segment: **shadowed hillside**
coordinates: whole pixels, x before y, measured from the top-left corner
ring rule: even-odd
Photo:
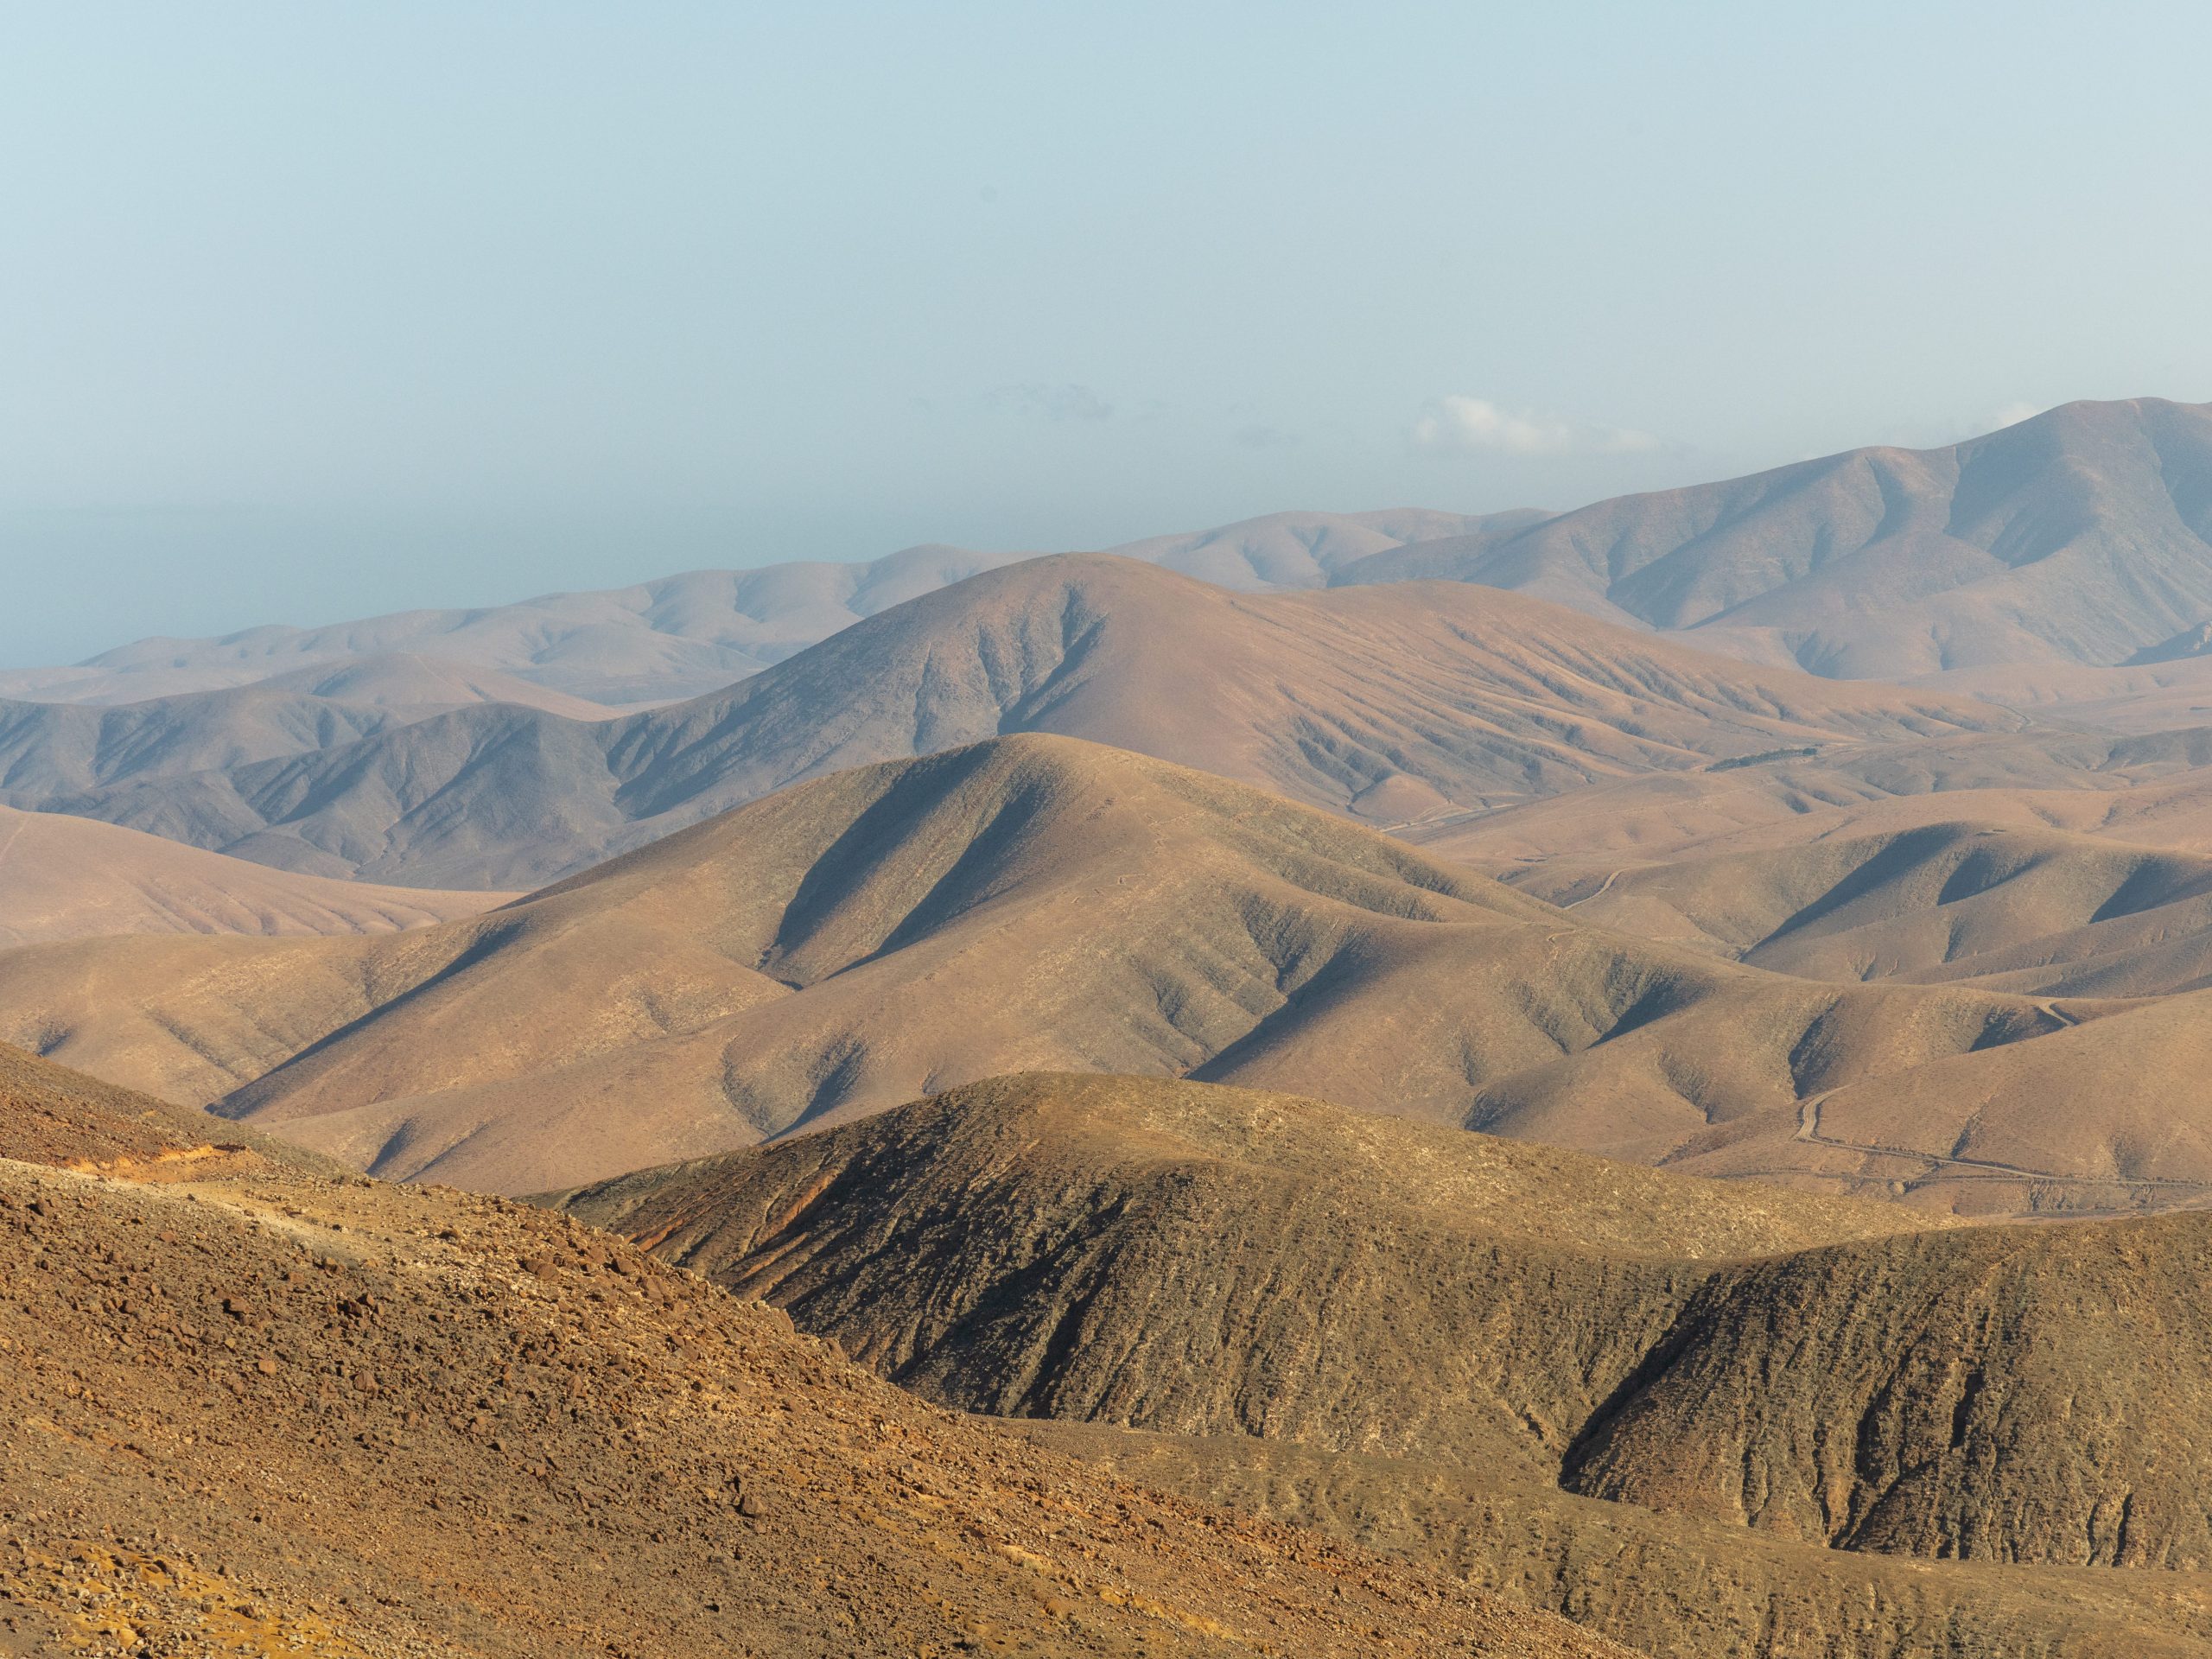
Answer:
[[[1014,1068],[1173,1074],[1307,1092],[1352,1105],[1658,1161],[1705,1151],[1714,1135],[1847,1187],[1860,1179],[1850,1157],[1796,1139],[1803,1098],[1957,1058],[1974,1062],[2100,1013],[1966,988],[1821,986],[1598,931],[1490,880],[1427,861],[1393,839],[1236,784],[1066,738],[1027,736],[820,779],[687,831],[487,916],[380,940],[90,942],[0,954],[1,1029],[86,1070],[261,1123],[378,1172],[526,1191],[721,1148]],[[2106,1170],[2049,1169],[2057,1196],[2074,1175]]]
[[[1532,1595],[1651,1651],[1687,1656],[2190,1652],[2192,1579],[2113,1567],[2198,1570],[2212,1554],[2197,1459],[2126,1427],[2151,1417],[2192,1446],[2212,1332],[2192,1306],[2212,1217],[2024,1228],[1931,1228],[1899,1207],[1821,1202],[1345,1113],[1308,1100],[1141,1079],[1033,1076],[993,1080],[815,1135],[602,1183],[548,1200],[745,1294],[760,1295],[894,1380],[950,1405],[1090,1427],[1039,1433],[1159,1482],[1344,1533]],[[2109,1569],[2099,1574],[1904,1566],[1865,1552]],[[1130,1442],[1129,1426],[1179,1438]]]
[[[1044,1655],[1477,1654],[1596,1659],[1624,1651],[1555,1618],[1298,1534],[1155,1497],[990,1426],[950,1417],[874,1380],[769,1310],[740,1302],[604,1235],[512,1204],[329,1176],[275,1155],[161,1143],[175,1118],[23,1058],[0,1053],[0,1649],[38,1654],[313,1652],[375,1659],[590,1652],[836,1657],[988,1649]]]
[[[790,1312],[892,1379],[962,1409],[1122,1424],[1192,1434],[1252,1433],[1340,1450],[1543,1471],[1669,1328],[1703,1274],[1684,1263],[1932,1224],[1900,1206],[1840,1205],[1759,1188],[1696,1182],[1565,1153],[1357,1114],[1289,1096],[1159,1080],[1033,1074],[976,1084],[861,1122],[722,1158],[640,1173],[563,1195],[563,1208]]]
[[[2194,1419],[2206,1406],[2212,1331],[2199,1291],[2212,1260],[2212,1217],[2191,1213],[2116,1223],[1977,1229],[1821,1250],[1720,1274],[1706,1285],[1637,1376],[1582,1433],[1567,1462],[1569,1489],[1851,1547],[1949,1558],[2201,1569],[2212,1561],[2211,1452]]]

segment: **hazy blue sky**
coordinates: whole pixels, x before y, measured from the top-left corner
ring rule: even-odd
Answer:
[[[2212,127],[2204,119],[2212,11],[2198,5],[1103,4],[264,3],[0,0],[0,662],[60,661],[149,632],[196,633],[617,582],[699,565],[869,556],[921,539],[1054,550],[1296,507],[1557,505],[1872,442],[1946,442],[2018,410],[2082,397],[2212,397]]]

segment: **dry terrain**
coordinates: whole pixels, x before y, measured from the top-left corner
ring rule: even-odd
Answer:
[[[1285,512],[1206,531],[1149,538],[1110,550],[1235,590],[1267,591],[1446,579],[1516,589],[1615,621],[1690,633],[1708,650],[1855,678],[1995,671],[2022,686],[2021,702],[2094,701],[2105,695],[2067,675],[2076,665],[2162,668],[2202,657],[2212,606],[2212,407],[2151,399],[2069,404],[1967,442],[1933,450],[1865,448],[1736,480],[1606,500],[1566,512]],[[560,594],[468,610],[415,611],[314,628],[264,626],[215,640],[143,639],[77,665],[0,674],[0,696],[109,704],[246,684],[302,669],[342,670],[365,658],[412,653],[608,706],[683,699],[725,686],[901,602],[1027,556],[921,545],[863,564],[798,562],[683,574],[619,590]],[[2158,692],[2186,676],[2135,682]]]
[[[2039,995],[2142,997],[2203,988],[2212,982],[2212,856],[2152,850],[2106,838],[1952,823],[1885,835],[1827,836],[1783,848],[1635,867],[1581,866],[1561,860],[1510,872],[1519,887],[1571,909],[1579,920],[1802,976],[1855,982],[1876,979],[1973,982]]]
[[[1150,1493],[1007,1430],[948,1414],[879,1382],[787,1321],[575,1222],[501,1201],[360,1179],[260,1143],[210,1143],[188,1116],[3,1052],[0,1059],[0,1651],[29,1656],[318,1653],[344,1659],[472,1659],[585,1652],[624,1656],[1146,1655],[1482,1656],[1601,1659],[1626,1651],[1546,1613],[1320,1539]]]
[[[0,1655],[900,1655],[1630,1656],[1667,1659],[2184,1659],[2212,1649],[2212,405],[2074,404],[1946,450],[1872,449],[1564,513],[1290,513],[1096,554],[1030,558],[927,546],[861,566],[798,563],[494,607],[129,646],[79,667],[1,677],[0,768]]]
[[[607,710],[505,677],[418,656],[363,658],[338,667],[305,669],[234,689],[156,697],[111,707],[25,702],[0,702],[0,790],[20,804],[129,783],[190,776],[340,746],[457,709],[490,702],[574,720],[605,719]]]
[[[2145,401],[2070,404],[1947,450],[1859,449],[1749,478],[1600,503],[1570,512],[1291,514],[1057,559],[918,547],[867,565],[784,564],[468,611],[417,612],[316,629],[258,627],[219,641],[145,640],[77,668],[0,676],[0,687],[55,702],[0,704],[0,800],[105,819],[288,869],[443,887],[526,888],[811,775],[1020,730],[1058,731],[1202,766],[1424,836],[1458,856],[1668,855],[1953,819],[2064,828],[2212,851],[2212,786],[2203,750],[2212,610],[2212,407]],[[1968,794],[1931,815],[1910,797]]]
[[[336,935],[394,931],[480,913],[514,895],[377,886],[287,873],[93,820],[0,808],[0,946],[124,934]]]
[[[1117,1423],[1192,1434],[1249,1433],[1386,1456],[1424,1455],[1535,1473],[1550,1465],[1679,1318],[1706,1270],[1688,1264],[1936,1224],[1902,1205],[1856,1205],[1682,1179],[1567,1153],[1355,1113],[1299,1098],[1183,1082],[1034,1073],[972,1084],[863,1122],[671,1169],[643,1171],[561,1196],[565,1208],[791,1313],[893,1380],[963,1409]]]
[[[2197,1305],[2212,1217],[1968,1229],[1891,1206],[1810,1200],[1348,1113],[1313,1102],[1179,1082],[1036,1075],[995,1080],[774,1146],[629,1176],[549,1199],[790,1315],[901,1384],[947,1404],[1051,1422],[1038,1434],[1156,1483],[1338,1532],[1535,1599],[1652,1653],[1691,1656],[2190,1654],[2212,1650],[2203,1571],[2212,1556],[2202,1447],[2212,1328]]]
[[[1403,836],[1438,855],[1479,863],[1619,868],[1731,852],[1787,849],[1817,840],[1877,835],[1958,822],[1999,829],[2054,830],[2177,851],[2212,853],[2212,728],[2196,727],[2139,734],[2050,730],[1833,747],[1810,753],[1790,750],[1685,771],[1608,780],[1487,813],[1440,814],[1400,829]]]
[[[78,666],[0,671],[0,696],[55,702],[119,703],[248,684],[286,675],[350,675],[361,663],[404,655],[434,662],[459,679],[497,681],[507,689],[468,701],[532,702],[532,694],[613,706],[679,700],[720,689],[893,606],[978,573],[1032,556],[924,544],[857,565],[810,560],[693,572],[614,590],[565,594],[465,610],[418,610],[318,627],[257,626],[218,639],[149,639],[106,652]],[[1480,517],[1409,509],[1364,513],[1287,512],[1201,531],[1154,537],[1111,550],[1236,589],[1319,587],[1362,558],[1417,540],[1516,528],[1547,516],[1532,511]]]
[[[1048,732],[1100,741],[1211,770],[1382,824],[1474,811],[1627,776],[1697,770],[1719,760],[2018,733],[2018,713],[1937,693],[1846,685],[1714,658],[1519,595],[1459,583],[1245,596],[1125,557],[1065,555],[996,569],[897,606],[721,692],[625,718],[586,721],[505,703],[480,703],[312,747],[287,736],[195,767],[99,748],[100,763],[0,779],[15,804],[101,817],[289,869],[458,887],[531,886],[789,785],[844,767],[930,753],[1008,733]],[[49,720],[88,722],[134,712],[54,707]],[[137,705],[150,712],[207,698]]]
[[[378,1173],[526,1192],[721,1149],[995,1073],[1033,1067],[1198,1076],[1658,1162],[1695,1158],[1723,1173],[1780,1172],[1839,1192],[1925,1188],[1929,1202],[2008,1209],[2169,1203],[2212,1179],[2212,1156],[2184,1138],[2156,1171],[2139,1170],[2097,1111],[2075,1112],[2045,1157],[2041,1122],[1998,1101],[1982,1116],[2018,1168],[2000,1183],[1962,1185],[1949,1165],[1843,1146],[1852,1100],[1885,1097],[1935,1065],[1967,1070],[2094,1033],[2134,1004],[2018,996],[1969,987],[1820,984],[1614,933],[1339,818],[1204,774],[1071,739],[1027,736],[836,775],[782,792],[483,917],[378,938],[91,940],[0,952],[0,1035],[112,1079],[273,1128]],[[2144,1066],[2186,1065],[2196,1050],[2184,1021],[2139,1058]],[[1834,1096],[1820,1139],[1802,1135],[1808,1101]]]
[[[1520,589],[1615,619],[1687,633],[1708,649],[1847,677],[1894,677],[1987,665],[2118,664],[2184,650],[2212,613],[2212,406],[2145,400],[2069,404],[1989,435],[1941,449],[1862,448],[1728,481],[1600,502],[1501,536],[1490,529],[1376,554],[1336,578],[1357,582],[1441,576]]]

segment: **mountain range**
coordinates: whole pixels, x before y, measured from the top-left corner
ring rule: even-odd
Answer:
[[[2212,1255],[2212,406],[2075,404],[1948,449],[1872,449],[1567,512],[1286,514],[1103,552],[1024,556],[921,547],[868,565],[790,564],[494,607],[140,645],[0,683],[0,1654],[328,1651],[367,1659],[540,1654],[1527,1655],[1529,1659],[2175,1659],[2212,1653],[2212,1325],[2199,1306]]]
[[[1690,1169],[1996,1211],[2171,1204],[2212,1185],[2212,1141],[2193,1120],[2161,1120],[2152,1084],[2186,1074],[2202,1049],[2192,1001],[2056,1001],[1971,986],[1822,983],[1610,931],[1338,817],[1224,779],[1078,740],[1029,735],[839,773],[782,791],[483,916],[393,935],[296,940],[200,937],[67,941],[0,952],[0,1036],[105,1076],[266,1128],[378,1173],[524,1192],[777,1136],[1000,1071],[1046,1066],[1236,1082]],[[2020,1095],[1997,1083],[2020,1067],[2066,1083]],[[2099,1075],[2144,1080],[2113,1096]]]
[[[214,639],[149,639],[101,653],[74,667],[0,672],[0,696],[48,702],[117,703],[238,686],[278,676],[340,671],[356,660],[410,653],[539,688],[519,701],[550,694],[611,705],[680,700],[721,688],[884,610],[980,572],[1033,556],[926,544],[858,564],[804,560],[737,570],[698,571],[604,592],[551,594],[512,605],[405,613],[315,628],[262,626]],[[1468,515],[1409,510],[1365,513],[1287,512],[1210,531],[1151,538],[1110,550],[1239,590],[1321,586],[1362,558],[1413,540],[1458,535],[1485,523],[1518,524],[1542,514]]]
[[[1568,512],[1285,513],[1107,550],[1240,591],[1282,590],[1440,578],[1520,590],[1625,625],[1688,633],[1701,648],[1846,677],[1889,677],[2000,665],[2158,664],[2201,656],[2212,594],[2212,406],[2146,399],[2067,404],[1966,442],[1933,449],[1865,448],[1721,482],[1614,499]],[[0,673],[0,697],[116,703],[223,688],[397,652],[495,671],[553,692],[612,706],[684,699],[718,689],[909,599],[1029,556],[928,545],[858,564],[802,562],[677,575],[633,587],[470,609],[408,612],[321,627],[257,626],[217,639],[143,639],[73,666]]]
[[[486,703],[372,729],[283,754],[245,753],[228,726],[187,717],[227,692],[104,710],[44,705],[48,724],[86,727],[80,744],[23,721],[23,759],[0,776],[0,797],[18,806],[95,817],[283,868],[454,887],[533,886],[777,789],[845,766],[933,752],[1009,732],[1051,732],[1106,742],[1265,785],[1296,798],[1385,823],[1484,809],[1599,781],[1761,753],[2021,728],[2017,714],[1939,693],[1847,685],[1716,659],[1496,589],[1445,583],[1248,597],[1124,558],[1067,556],[993,571],[896,607],[722,692],[646,713],[586,722],[512,704]],[[159,743],[91,741],[97,724],[153,718],[170,711]]]
[[[1867,448],[1721,483],[1616,499],[1509,531],[1495,528],[1373,555],[1344,579],[1367,582],[1440,576],[1519,589],[1618,620],[1686,634],[1707,648],[1844,677],[1891,677],[1996,664],[2120,664],[2177,652],[2212,615],[2212,406],[2146,400],[2069,404],[1963,443],[1929,451]]]

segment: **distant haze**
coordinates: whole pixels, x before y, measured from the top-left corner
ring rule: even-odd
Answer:
[[[89,0],[0,18],[0,666],[71,660],[145,633],[197,635],[614,585],[690,568],[875,556],[924,540],[991,550],[1089,548],[1285,509],[1564,507],[1870,443],[1941,444],[2074,397],[2212,397],[2212,334],[2195,324],[2212,279],[2212,225],[2195,212],[2212,149],[2200,111],[2212,16],[2188,7],[1753,8],[1109,8],[512,4],[157,8]]]

